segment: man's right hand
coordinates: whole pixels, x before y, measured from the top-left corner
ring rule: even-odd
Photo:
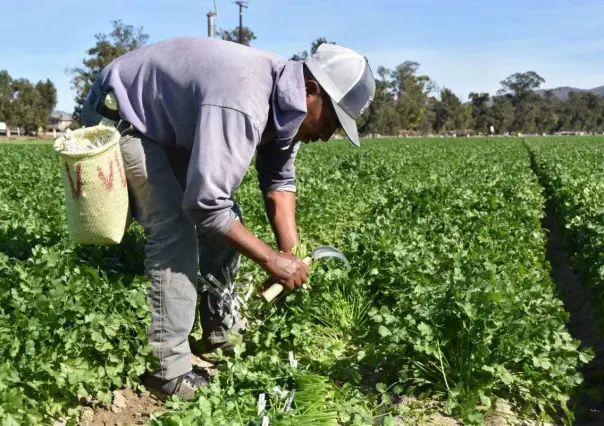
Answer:
[[[226,241],[239,252],[252,260],[263,268],[269,276],[264,285],[280,284],[290,290],[301,286],[307,281],[309,273],[309,268],[303,260],[290,254],[277,251],[273,249],[255,236],[239,221],[233,221],[230,231],[226,234]]]
[[[264,285],[278,283],[290,290],[301,287],[307,281],[309,273],[309,267],[303,260],[290,254],[274,251],[263,268],[269,275],[269,277]]]

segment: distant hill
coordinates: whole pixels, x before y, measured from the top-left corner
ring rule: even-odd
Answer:
[[[589,89],[581,89],[565,86],[559,87],[552,89],[554,96],[562,100],[567,100],[569,93],[573,91],[578,92],[590,92],[600,96],[604,96],[604,86],[600,86],[595,88]],[[541,89],[534,92],[543,95],[547,89]]]
[[[69,113],[61,110],[53,110],[51,114],[51,118],[53,119],[62,120],[72,120],[72,114]]]
[[[567,86],[557,87],[553,89],[539,89],[534,92],[543,96],[547,90],[552,90],[555,97],[556,97],[562,100],[567,100],[569,93],[573,91],[578,92],[590,92],[600,96],[604,96],[604,85],[595,88],[589,89],[580,89],[572,87]],[[491,99],[485,104],[489,107],[493,106],[493,101],[492,97],[497,95],[491,94]],[[471,104],[471,101],[467,101],[463,104]]]

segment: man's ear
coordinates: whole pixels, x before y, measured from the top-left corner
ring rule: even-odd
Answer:
[[[307,95],[311,95],[318,96],[320,95],[321,90],[320,86],[317,81],[313,80],[306,80],[306,91]]]

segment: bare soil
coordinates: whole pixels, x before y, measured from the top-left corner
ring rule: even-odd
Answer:
[[[408,413],[401,416],[396,419],[398,424],[408,426],[462,426],[463,423],[451,417],[446,416],[443,412],[440,403],[428,400],[419,400],[413,397],[403,396],[397,404],[398,409],[402,409]],[[499,400],[494,414],[485,415],[484,422],[484,426],[553,426],[549,424],[538,424],[534,421],[527,419],[521,419],[513,410],[510,405],[501,400]]]
[[[125,388],[114,392],[113,400],[111,405],[94,408],[87,407],[79,420],[78,425],[85,426],[119,426],[146,425],[150,424],[152,414],[158,415],[165,410],[164,403],[148,392],[137,392],[129,388]],[[210,375],[214,375],[215,371],[213,365],[194,356],[192,360],[194,367],[205,369]]]
[[[125,398],[125,407],[118,407],[115,405],[99,408],[95,410],[88,408],[80,419],[79,424],[83,426],[115,426],[140,425],[149,424],[150,416],[153,413],[160,413],[163,409],[163,403],[152,396],[147,392],[140,394],[135,392],[131,389],[126,388],[118,392]]]

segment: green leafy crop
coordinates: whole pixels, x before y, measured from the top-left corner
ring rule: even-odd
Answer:
[[[598,311],[600,335],[604,336],[604,141],[598,137],[586,137],[578,140],[561,138],[543,141],[530,139],[526,143],[532,155],[535,169],[544,183],[546,193],[552,201],[552,207],[563,232],[574,267],[588,286],[590,294],[594,296],[593,305]]]
[[[320,259],[311,266],[312,289],[283,294],[274,304],[265,304],[255,293],[244,312],[250,323],[249,331],[235,358],[223,360],[211,385],[201,389],[195,402],[169,401],[168,412],[151,420],[154,425],[260,425],[265,415],[272,425],[344,425],[395,424],[395,417],[409,414],[399,403],[406,396],[439,403],[445,412],[467,424],[481,424],[500,398],[510,403],[521,416],[546,418],[555,411],[572,421],[567,405],[568,396],[581,381],[577,368],[590,360],[565,329],[568,316],[555,293],[545,256],[545,234],[541,227],[545,198],[522,140],[513,139],[433,140],[382,140],[364,141],[360,150],[338,141],[301,147],[297,161],[297,221],[302,241],[298,254],[303,257],[320,244],[330,244],[343,251],[351,263],[348,269],[335,259]],[[61,182],[56,158],[48,146],[0,146],[0,423],[25,425],[46,422],[66,414],[76,416],[80,400],[107,402],[113,389],[138,385],[138,376],[153,365],[146,335],[149,319],[143,263],[143,233],[136,223],[119,246],[74,247],[67,239]],[[246,227],[266,241],[274,241],[252,169],[235,195],[243,211]],[[254,263],[244,259],[241,275],[250,273],[258,285],[266,276]],[[257,405],[261,394],[265,394],[266,408],[259,414]],[[598,227],[595,212],[587,223]],[[289,353],[294,356],[299,365],[290,365]],[[593,262],[596,249],[583,262]]]

